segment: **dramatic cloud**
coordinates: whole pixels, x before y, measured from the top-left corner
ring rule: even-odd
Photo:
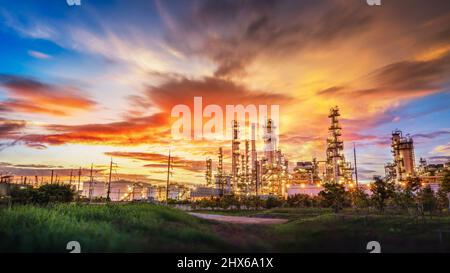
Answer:
[[[61,116],[66,116],[74,114],[73,111],[82,110],[90,110],[95,106],[95,102],[87,98],[78,89],[67,86],[57,86],[44,83],[24,77],[0,74],[0,86],[3,86],[9,92],[9,98],[4,101],[0,101],[0,110],[4,112],[20,112]]]
[[[185,78],[168,81],[159,86],[149,87],[147,91],[147,99],[154,103],[154,105],[170,114],[172,107],[178,104],[184,104],[190,106],[193,110],[193,101],[195,96],[199,96],[203,98],[203,105],[214,104],[224,107],[228,104],[231,105],[236,105],[240,104],[245,105],[251,104],[258,105],[284,104],[293,101],[291,97],[273,92],[256,91],[230,81],[211,77],[198,80],[193,80]]]
[[[347,38],[362,32],[370,25],[372,14],[361,5],[355,3],[351,5],[344,1],[325,2],[321,1],[277,1],[273,0],[239,1],[225,0],[223,1],[196,1],[192,8],[186,9],[180,14],[171,14],[163,1],[156,1],[160,14],[168,29],[167,40],[173,47],[186,54],[195,54],[208,57],[217,64],[215,76],[231,76],[242,75],[247,67],[258,55],[269,54],[281,57],[288,56],[294,52],[307,48],[319,42],[323,48],[329,46],[339,38]]]
[[[440,58],[427,61],[404,61],[388,65],[378,69],[366,76],[366,77],[373,86],[369,88],[365,89],[356,90],[349,87],[341,86],[334,86],[318,92],[319,95],[326,96],[338,96],[347,98],[371,98],[384,99],[393,98],[397,99],[402,98],[413,98],[417,96],[422,96],[441,91],[448,82],[450,77],[450,53]]]
[[[16,136],[20,133],[20,131],[26,127],[26,122],[22,120],[9,120],[0,118],[0,139],[8,139],[12,138]]]
[[[168,155],[164,155],[156,153],[136,152],[108,152],[104,154],[112,157],[118,157],[138,160],[151,162],[152,163],[145,164],[144,167],[161,169],[162,168],[167,169],[168,159]],[[177,156],[171,156],[172,164],[172,168],[180,168],[189,171],[197,172],[205,169],[205,161],[191,160]]]
[[[43,126],[49,134],[29,134],[22,137],[20,141],[32,147],[42,148],[39,144],[59,145],[69,143],[77,143],[111,145],[122,145],[126,146],[135,145],[163,143],[170,141],[171,109],[178,104],[185,104],[193,108],[193,102],[194,96],[202,96],[204,105],[217,104],[224,107],[228,104],[234,105],[241,104],[246,105],[251,104],[262,105],[281,104],[290,101],[290,97],[273,93],[250,90],[231,81],[214,78],[207,78],[200,80],[191,80],[184,78],[168,81],[161,85],[148,88],[144,97],[130,97],[135,113],[141,113],[140,109],[144,111],[151,107],[158,109],[158,113],[152,115],[140,117],[135,115],[130,116],[121,121],[103,124],[65,125],[56,124]]]
[[[136,118],[131,118],[124,121],[102,124],[91,124],[70,126],[64,125],[49,125],[44,127],[53,133],[47,134],[30,134],[22,137],[21,141],[27,144],[41,144],[60,145],[68,143],[79,143],[105,145],[135,145],[160,143],[164,142],[163,139],[167,137],[168,130],[165,126],[168,118],[166,114],[156,114],[151,116]]]
[[[170,134],[172,107],[178,104],[192,105],[194,96],[202,96],[204,105],[249,104],[280,105],[280,147],[291,162],[313,158],[324,159],[330,107],[337,105],[341,108],[342,133],[347,154],[354,141],[366,163],[376,162],[372,170],[382,174],[385,161],[390,159],[390,131],[397,128],[414,136],[418,155],[448,156],[447,145],[449,108],[447,104],[450,85],[450,7],[447,0],[407,0],[385,1],[381,7],[371,7],[361,0],[194,0],[187,2],[179,0],[112,3],[106,11],[93,5],[74,14],[58,5],[49,6],[49,13],[33,8],[23,9],[24,4],[12,1],[0,9],[1,32],[7,34],[5,44],[18,45],[9,56],[2,56],[0,82],[0,132],[2,155],[21,161],[14,149],[3,149],[19,143],[38,150],[44,162],[57,162],[56,155],[63,156],[62,148],[92,151],[95,161],[108,161],[104,146],[112,146],[116,149],[143,149],[151,154],[115,154],[125,167],[120,172],[162,174],[153,181],[163,180],[166,158],[163,151],[171,147],[177,154],[178,181],[202,181],[205,157],[217,157],[217,148],[223,146],[225,153],[225,164],[229,169],[230,143],[221,141],[174,141]],[[65,161],[75,165],[86,158],[70,158]],[[57,18],[52,14],[65,14]],[[13,76],[19,72],[26,76]]]

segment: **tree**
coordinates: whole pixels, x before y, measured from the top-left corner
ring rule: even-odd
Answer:
[[[393,183],[386,180],[382,179],[379,177],[375,177],[375,181],[374,182],[371,186],[372,198],[371,198],[374,203],[376,207],[380,212],[384,211],[386,200],[394,196],[394,187]]]
[[[403,182],[402,182],[400,186],[395,189],[394,201],[401,208],[406,210],[410,208],[417,208],[417,199],[415,198],[415,194],[420,190],[421,184],[420,178],[416,177],[409,177]]]
[[[336,183],[324,183],[324,188],[319,194],[323,201],[325,206],[333,208],[333,212],[337,213],[344,207],[346,200],[347,195],[344,186],[340,184]]]
[[[356,208],[365,208],[369,206],[369,197],[367,193],[362,189],[358,187],[350,191],[350,195],[352,206]]]
[[[421,186],[421,182],[419,177],[408,177],[406,181],[405,180],[405,185],[404,189],[413,193],[419,190]]]
[[[11,192],[11,199],[13,203],[27,204],[31,203],[36,204],[45,204],[59,202],[69,202],[73,201],[75,194],[74,190],[68,185],[47,184],[42,186],[38,188],[32,188],[28,187],[24,188],[14,187]]]
[[[448,194],[443,188],[439,188],[439,189],[436,195],[437,201],[437,208],[441,211],[448,209],[449,205],[449,201]]]
[[[291,207],[303,207],[301,208],[307,207],[311,207],[312,203],[312,200],[310,196],[306,194],[295,194],[297,195],[289,196],[287,200],[287,205]]]
[[[422,207],[424,211],[432,213],[437,207],[437,200],[432,189],[431,190],[430,184],[423,189],[419,192],[418,196],[418,200]]]
[[[440,211],[448,209],[449,205],[449,200],[448,195],[450,192],[450,171],[446,170],[442,181],[439,187],[439,189],[436,196],[437,198],[437,206]]]
[[[449,193],[450,193],[450,170],[445,170],[444,172],[444,176],[441,184],[440,187],[444,192]]]
[[[281,206],[282,205],[282,201],[278,198],[275,196],[269,196],[266,201],[265,204],[265,208],[268,209],[269,209]]]
[[[17,186],[13,186],[10,191],[11,201],[14,204],[26,204],[33,203],[33,200],[37,192],[33,189],[28,187],[22,188]]]

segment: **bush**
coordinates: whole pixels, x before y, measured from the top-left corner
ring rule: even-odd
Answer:
[[[269,196],[265,202],[264,207],[267,209],[275,208],[276,207],[280,207],[282,205],[282,201],[278,198],[274,196]]]
[[[346,206],[350,206],[350,199],[343,185],[336,183],[325,183],[324,188],[319,194],[319,195],[322,199],[323,203],[323,206],[333,208],[334,212],[337,213]]]
[[[293,196],[289,196],[287,200],[287,205],[290,207],[299,207],[303,208],[310,207],[313,205],[313,200],[309,195],[305,194],[297,194]]]
[[[70,202],[74,200],[75,193],[70,186],[66,185],[47,184],[42,186],[38,188],[31,188],[13,187],[11,190],[11,200],[13,204],[43,204],[63,202]]]
[[[421,190],[418,195],[418,200],[422,207],[423,211],[432,213],[433,212],[437,209],[438,202],[433,191],[429,185],[428,186]]]

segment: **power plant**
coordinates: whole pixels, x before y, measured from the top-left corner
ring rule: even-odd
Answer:
[[[229,175],[225,174],[223,166],[223,151],[221,146],[219,150],[215,188],[218,195],[228,194],[266,196],[273,195],[285,198],[288,194],[288,190],[293,190],[297,187],[301,189],[314,188],[314,192],[321,190],[323,183],[339,183],[347,185],[353,184],[353,168],[350,162],[347,162],[343,153],[344,145],[341,139],[341,127],[339,121],[339,108],[335,107],[330,110],[329,116],[331,124],[329,128],[329,135],[327,139],[326,160],[319,161],[315,158],[311,161],[297,163],[293,170],[290,170],[288,159],[278,146],[277,126],[272,119],[268,118],[262,127],[263,131],[262,138],[263,148],[259,156],[256,145],[256,124],[251,124],[251,140],[241,140],[239,136],[240,128],[239,124],[236,120],[232,120],[231,159],[231,171]],[[209,158],[206,162],[206,187],[212,187],[210,182],[212,163]],[[192,194],[198,198],[198,191],[209,192],[203,187],[198,187]],[[323,176],[319,172],[320,168],[324,169]],[[242,142],[245,147],[240,148]]]
[[[328,130],[329,134],[327,141],[326,157],[326,175],[325,180],[329,182],[330,181],[337,183],[343,183],[347,184],[353,182],[353,168],[350,162],[345,161],[345,156],[343,155],[344,145],[343,141],[341,139],[342,134],[341,133],[342,128],[339,122],[340,112],[339,114],[339,109],[336,105],[336,107],[330,109],[329,117],[331,122],[330,126]]]
[[[393,158],[393,163],[389,167],[395,170],[388,172],[390,176],[394,180],[399,183],[403,181],[409,177],[415,176],[415,160],[413,140],[411,136],[407,135],[404,137],[402,131],[398,130],[392,131],[392,145],[391,143]]]
[[[216,195],[234,194],[247,196],[254,195],[262,197],[272,195],[285,198],[289,195],[300,193],[316,195],[322,190],[324,183],[337,183],[349,187],[361,187],[358,183],[356,152],[355,145],[353,149],[353,163],[345,158],[344,151],[344,142],[342,138],[342,127],[340,123],[340,109],[336,106],[331,108],[328,117],[330,121],[326,142],[325,159],[297,162],[291,169],[287,158],[278,147],[278,141],[276,131],[276,126],[270,118],[265,121],[262,139],[263,145],[262,151],[258,155],[256,133],[256,124],[251,124],[251,140],[240,140],[239,135],[239,124],[235,119],[232,123],[231,156],[231,172],[228,176],[223,169],[223,150],[219,147],[219,160],[215,185]],[[391,133],[393,161],[385,165],[385,178],[400,183],[408,178],[419,175],[422,180],[428,182],[435,182],[443,177],[430,175],[430,172],[425,171],[433,168],[427,168],[426,161],[421,159],[421,170],[417,169],[415,165],[413,139],[408,135],[404,135],[399,129]],[[209,192],[199,186],[196,191],[190,193],[200,199],[199,191]],[[207,175],[211,173],[212,162],[207,163]],[[449,167],[447,166],[436,166],[441,170]],[[244,147],[241,151],[240,144],[244,142]],[[207,176],[206,188],[210,184]]]
[[[62,176],[52,169],[47,182],[41,177],[35,176],[33,180],[26,176],[20,177],[19,181],[11,174],[0,174],[1,192],[7,193],[8,188],[4,186],[15,184],[27,187],[38,187],[43,184],[64,183],[72,186],[79,195],[90,200],[101,198],[113,201],[147,200],[164,201],[170,199],[198,199],[235,194],[241,196],[258,196],[263,198],[269,196],[277,196],[282,198],[299,193],[312,195],[316,195],[322,190],[325,183],[337,183],[349,187],[359,186],[356,165],[356,150],[353,146],[353,164],[345,158],[339,107],[331,108],[328,116],[330,123],[326,140],[325,159],[321,160],[314,158],[310,161],[289,162],[288,158],[279,148],[277,130],[277,126],[272,119],[268,118],[261,124],[251,123],[251,139],[241,139],[239,121],[233,120],[231,125],[231,167],[228,172],[225,168],[223,147],[218,147],[217,162],[208,156],[205,161],[205,183],[199,186],[191,187],[178,183],[170,183],[169,179],[172,172],[170,153],[167,174],[167,185],[161,186],[149,185],[143,182],[119,180],[113,182],[112,177],[116,166],[112,159],[109,165],[109,174],[106,182],[100,182],[95,177],[96,171],[92,164],[89,169],[70,170],[70,181],[61,182]],[[393,130],[391,137],[391,149],[393,160],[385,165],[385,179],[400,184],[412,177],[419,177],[421,182],[437,186],[442,179],[444,171],[450,168],[449,163],[443,164],[427,164],[426,160],[421,158],[417,167],[415,163],[414,143],[411,136],[399,130]],[[259,142],[256,132],[260,127],[264,133],[258,134]],[[82,173],[88,178],[81,182]],[[257,143],[263,144],[262,149],[258,149]]]

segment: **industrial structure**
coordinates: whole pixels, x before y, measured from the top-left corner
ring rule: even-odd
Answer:
[[[393,163],[388,163],[385,167],[386,177],[391,180],[400,183],[410,177],[416,176],[415,160],[413,139],[410,135],[403,136],[402,131],[398,130],[392,131],[391,144],[393,159]]]
[[[115,173],[116,165],[111,158],[109,165],[109,172],[104,182],[98,179],[93,165],[88,169],[79,168],[63,174],[56,170],[49,170],[47,177],[29,176],[16,177],[9,173],[0,173],[0,195],[7,195],[10,185],[22,185],[26,187],[38,187],[44,184],[64,184],[71,185],[78,195],[88,200],[126,201],[145,200],[160,202],[167,201],[171,199],[178,200],[188,199],[195,200],[234,194],[241,196],[258,196],[262,198],[273,196],[285,198],[290,195],[301,194],[316,195],[322,190],[325,183],[338,183],[348,187],[358,186],[356,150],[353,145],[353,164],[345,158],[339,107],[331,108],[328,116],[330,124],[326,141],[325,157],[322,161],[314,157],[311,161],[290,162],[278,146],[277,124],[270,118],[266,119],[263,124],[251,123],[251,139],[241,139],[240,133],[240,125],[236,120],[232,120],[231,149],[231,154],[226,157],[231,159],[231,166],[227,171],[224,166],[224,147],[218,147],[217,162],[211,158],[205,158],[205,184],[190,187],[180,183],[171,183],[169,179],[173,169],[172,158],[169,151],[167,167],[167,178],[166,185],[150,185],[144,182],[113,179]],[[414,143],[411,136],[405,135],[399,130],[392,131],[391,142],[393,160],[385,165],[385,175],[384,179],[401,184],[411,177],[418,177],[423,184],[427,184],[436,190],[446,170],[450,170],[450,162],[443,164],[428,164],[425,159],[420,158],[418,167],[415,163]],[[263,134],[258,134],[259,142],[256,135],[257,126],[263,129]],[[257,143],[263,144],[262,149],[258,149]],[[63,181],[63,177],[70,178]]]
[[[208,158],[206,162],[206,181],[205,186],[198,187],[191,193],[191,197],[200,198],[204,192],[204,197],[217,196],[228,194],[245,195],[256,195],[262,197],[273,195],[283,197],[300,192],[316,194],[322,189],[323,183],[342,183],[348,185],[353,183],[353,168],[350,162],[347,162],[343,153],[344,146],[341,137],[341,127],[339,121],[339,111],[338,106],[330,109],[329,117],[331,122],[329,129],[329,136],[327,140],[326,160],[318,161],[315,157],[312,161],[298,162],[291,170],[287,158],[278,146],[277,126],[272,119],[268,118],[263,126],[263,132],[262,136],[263,148],[259,156],[256,145],[256,124],[251,124],[251,140],[241,140],[239,136],[240,126],[236,120],[232,120],[231,157],[231,171],[228,176],[225,172],[223,166],[223,151],[220,147],[217,168],[217,173],[215,177],[216,182],[214,186],[210,182],[212,174],[212,162]],[[323,176],[320,175],[320,169],[323,169]],[[216,188],[210,191],[206,188]],[[243,142],[244,148],[240,147]]]
[[[353,182],[353,168],[350,162],[347,162],[343,153],[344,148],[344,144],[341,138],[342,134],[341,133],[342,128],[339,122],[339,109],[336,105],[336,107],[330,109],[330,113],[328,117],[330,118],[331,122],[329,129],[329,135],[327,140],[326,159],[326,175],[325,179],[327,182],[342,183],[348,184]]]

